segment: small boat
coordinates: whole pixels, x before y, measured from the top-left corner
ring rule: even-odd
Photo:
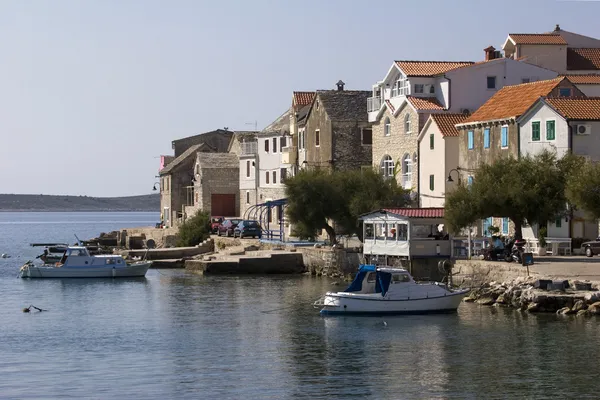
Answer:
[[[407,270],[399,268],[383,267],[378,267],[374,265],[361,265],[355,278],[348,288],[342,292],[329,292],[314,303],[315,307],[321,308],[320,313],[324,315],[349,314],[416,314],[439,313],[451,313],[456,311],[462,300],[468,293],[469,289],[453,290],[443,283],[436,282],[416,283]]]
[[[151,265],[152,261],[143,261],[129,262],[119,255],[90,255],[89,251],[86,247],[80,246],[66,246],[62,255],[58,262],[50,262],[46,261],[40,265],[36,265],[31,260],[21,267],[19,275],[23,278],[105,278],[128,277],[143,277]]]

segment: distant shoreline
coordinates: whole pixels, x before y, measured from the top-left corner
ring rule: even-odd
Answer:
[[[88,210],[82,209],[75,210],[69,209],[16,209],[0,209],[0,212],[22,213],[25,212],[45,212],[49,213],[54,212],[83,212],[120,212],[129,212],[152,213],[161,213],[158,209],[151,210],[147,210],[125,209],[92,209]]]
[[[155,212],[160,213],[160,194],[155,194],[121,197],[99,197],[77,196],[43,195],[17,194],[0,194],[0,212]]]

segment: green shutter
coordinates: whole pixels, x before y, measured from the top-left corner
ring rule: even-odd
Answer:
[[[555,222],[555,226],[558,228],[561,228],[562,226],[562,218],[557,218]]]
[[[434,189],[434,175],[430,175],[429,180],[429,186],[431,191],[435,190]]]
[[[555,121],[546,121],[546,139],[549,140],[555,140]]]
[[[533,121],[531,127],[532,129],[532,141],[539,141],[540,139],[540,122],[538,121],[534,122]]]
[[[434,149],[434,134],[430,134],[430,149]]]

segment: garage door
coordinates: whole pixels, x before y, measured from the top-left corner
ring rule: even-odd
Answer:
[[[219,216],[230,217],[237,216],[236,207],[235,208],[236,201],[235,194],[211,194],[211,215],[215,216]]]

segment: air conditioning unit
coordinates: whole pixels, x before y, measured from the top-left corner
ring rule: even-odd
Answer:
[[[576,135],[587,135],[591,134],[591,125],[589,124],[582,124],[580,125],[575,125],[575,129],[574,131]]]

